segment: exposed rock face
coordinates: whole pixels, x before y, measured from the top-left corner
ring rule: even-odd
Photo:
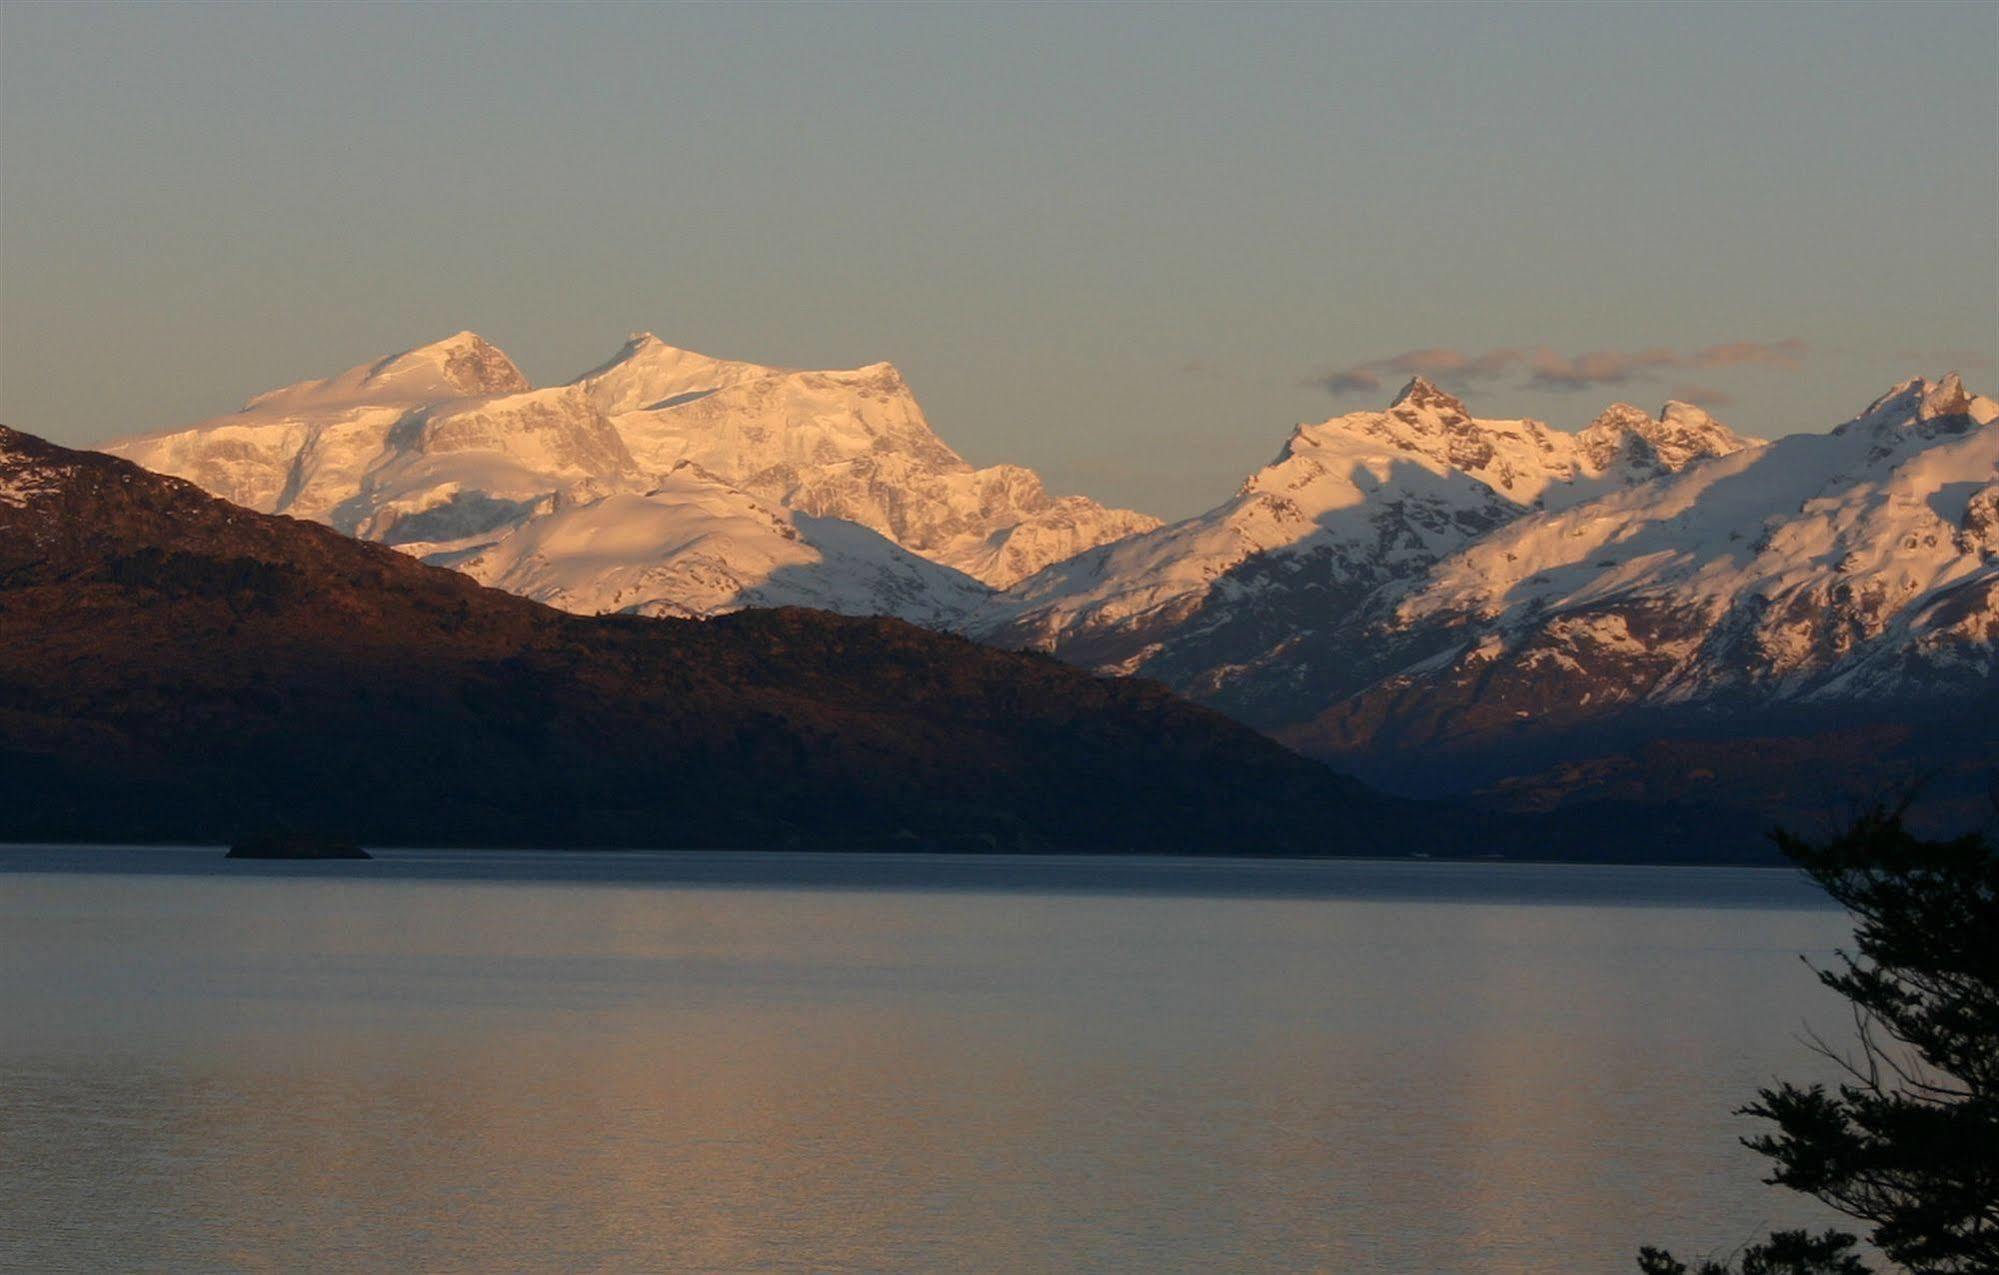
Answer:
[[[291,408],[348,402],[403,403],[428,402],[454,397],[469,397],[524,392],[532,386],[507,356],[475,333],[462,331],[444,339],[349,369],[335,377],[300,383],[253,397],[245,410]]]
[[[1001,586],[1090,546],[1157,525],[1154,520],[1077,497],[1051,499],[1031,471],[1009,465],[974,471],[932,432],[896,370],[885,363],[846,372],[801,372],[712,358],[669,346],[650,334],[632,336],[617,356],[569,385],[534,391],[502,353],[470,333],[255,398],[238,413],[184,429],[111,444],[107,450],[259,510],[321,521],[571,608],[591,608],[625,599],[644,612],[710,615],[749,605],[808,604],[854,614],[884,614],[940,625],[960,623],[991,586]],[[667,540],[651,542],[630,531],[606,535],[608,509],[586,518],[577,511],[615,497],[620,509],[645,510],[640,525],[666,535],[658,511],[687,495]],[[522,545],[507,545],[537,520],[561,512],[564,526],[539,528]],[[859,537],[830,524],[841,519],[880,534]],[[808,519],[819,531],[805,536],[795,520]],[[723,520],[699,530],[704,510]],[[587,542],[576,533],[585,523],[598,530]]]
[[[527,379],[503,353],[474,334],[465,332],[452,339],[441,352],[444,380],[466,396],[523,392],[532,388]]]

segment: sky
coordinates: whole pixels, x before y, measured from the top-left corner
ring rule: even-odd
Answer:
[[[222,414],[259,392],[472,328],[511,354],[538,385],[597,365],[637,329],[709,354],[795,366],[898,365],[942,437],[975,463],[1026,463],[1054,487],[1174,517],[1216,504],[1278,450],[1294,423],[1384,404],[1410,370],[1432,371],[1483,416],[1529,415],[1578,429],[1610,401],[1694,397],[1743,431],[1771,436],[1838,423],[1899,379],[1957,369],[1987,392],[1999,383],[1999,4],[868,5],[0,5],[0,422],[79,445]]]

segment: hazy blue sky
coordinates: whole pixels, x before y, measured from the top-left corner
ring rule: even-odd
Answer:
[[[1678,386],[1709,394],[1722,418],[1763,433],[1826,427],[1899,378],[1958,365],[1989,390],[1999,329],[1999,4],[1948,5],[916,6],[40,5],[0,5],[0,420],[76,444],[217,414],[259,391],[471,327],[509,351],[537,383],[566,378],[607,357],[634,328],[710,353],[796,365],[899,364],[942,435],[973,460],[1035,465],[1057,486],[1177,516],[1216,502],[1278,447],[1292,423],[1379,402],[1395,387],[1335,396],[1325,386],[1396,378],[1407,350],[1520,351],[1472,389],[1473,408],[1580,426],[1613,397],[1654,406]]]

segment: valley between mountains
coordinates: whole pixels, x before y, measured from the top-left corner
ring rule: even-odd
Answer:
[[[704,618],[773,605],[893,617],[1104,672],[1153,679],[1348,771],[1407,795],[1457,795],[1508,811],[1648,809],[1745,828],[1924,783],[1930,798],[1959,817],[1981,800],[1995,757],[1991,713],[1999,701],[1999,407],[1952,377],[1904,382],[1828,430],[1765,442],[1680,401],[1653,412],[1614,403],[1572,432],[1530,419],[1489,419],[1420,377],[1384,406],[1294,428],[1274,459],[1209,512],[1173,524],[1048,490],[1029,468],[969,465],[938,436],[895,367],[806,372],[707,357],[637,334],[603,364],[562,385],[536,389],[492,344],[466,333],[259,397],[232,415],[110,444],[105,450],[252,510],[309,520],[574,614]]]

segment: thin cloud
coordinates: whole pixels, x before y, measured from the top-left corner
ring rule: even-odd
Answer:
[[[1670,399],[1691,403],[1710,409],[1729,406],[1735,401],[1734,396],[1718,388],[1694,383],[1684,383],[1673,386],[1667,394]]]
[[[1377,392],[1381,387],[1381,377],[1376,372],[1364,367],[1357,367],[1352,369],[1331,373],[1315,380],[1335,396]]]
[[[1670,350],[1654,349],[1633,352],[1593,351],[1573,356],[1562,356],[1549,349],[1540,349],[1530,357],[1527,380],[1530,387],[1555,390],[1578,390],[1599,385],[1621,384],[1683,365],[1681,358]]]
[[[1795,369],[1808,352],[1805,343],[1794,338],[1775,342],[1733,341],[1684,352],[1658,347],[1632,351],[1601,350],[1565,355],[1547,347],[1506,347],[1475,353],[1442,346],[1413,350],[1385,358],[1366,361],[1316,376],[1312,381],[1336,396],[1378,392],[1388,380],[1420,375],[1436,381],[1459,385],[1510,379],[1527,388],[1566,391],[1658,378],[1671,372],[1742,366]],[[1722,401],[1725,395],[1701,401]]]
[[[1693,353],[1689,366],[1708,367],[1755,365],[1794,369],[1799,365],[1807,351],[1805,343],[1795,338],[1773,343],[1737,342],[1711,346]]]

